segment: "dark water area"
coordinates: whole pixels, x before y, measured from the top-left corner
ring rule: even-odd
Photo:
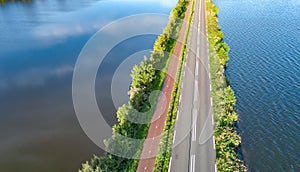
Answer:
[[[117,19],[134,14],[151,13],[169,14],[171,10],[175,5],[177,1],[161,1],[151,0],[142,2],[133,0],[119,1],[98,1],[94,0],[62,1],[52,1],[33,1],[29,3],[10,3],[0,6],[0,171],[50,171],[77,171],[82,162],[90,159],[95,154],[100,156],[103,151],[94,144],[83,132],[75,115],[72,99],[72,76],[77,57],[85,44],[100,28]],[[130,70],[134,64],[138,64],[142,60],[144,55],[148,55],[157,35],[142,35],[125,40],[118,45],[107,55],[101,68],[98,72],[96,83],[96,94],[98,100],[106,100],[98,103],[109,124],[113,125],[116,121],[115,113],[116,109],[112,104],[110,84],[115,81],[112,78],[116,69],[122,73],[122,78],[118,82],[122,95],[117,95],[120,101],[114,104],[120,105],[128,100],[127,93],[130,81]],[[144,51],[124,63],[126,57],[143,50]]]
[[[246,163],[250,171],[260,171],[264,172],[273,171],[300,171],[300,45],[300,0],[289,0],[285,1],[275,0],[216,0],[215,2],[219,8],[219,24],[225,36],[225,40],[231,48],[229,65],[227,73],[237,97],[237,107],[239,114],[240,120],[238,124],[239,130],[242,137],[242,152]]]

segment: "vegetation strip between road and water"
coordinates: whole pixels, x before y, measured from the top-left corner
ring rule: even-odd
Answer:
[[[156,90],[161,90],[166,77],[166,73],[175,44],[176,43],[189,0],[179,0],[175,8],[172,10],[169,21],[162,34],[158,36],[153,48],[153,51],[149,59],[145,58],[143,62],[139,65],[134,66],[131,72],[132,81],[129,92],[130,96],[129,102],[118,108],[117,114],[118,124],[114,125],[112,131],[113,129],[112,137],[104,141],[106,148],[106,152],[102,157],[95,156],[88,162],[83,163],[80,172],[116,172],[120,171],[131,172],[136,171],[139,159],[143,146],[143,142],[134,143],[130,140],[144,140],[147,134],[150,122],[158,100],[159,92]],[[111,152],[118,152],[118,151],[127,153],[130,158],[120,157]],[[130,120],[131,119],[143,119],[149,123],[137,123]],[[127,138],[134,138],[132,139],[125,139]]]
[[[212,0],[207,0],[206,5],[207,26],[208,32],[209,49],[210,63],[210,67],[212,87],[213,109],[214,111],[215,125],[216,162],[218,171],[224,172],[241,171],[247,171],[246,167],[238,152],[241,142],[241,138],[237,132],[236,124],[238,120],[238,116],[235,111],[236,99],[233,91],[230,85],[229,79],[226,77],[225,73],[227,65],[229,48],[227,44],[223,42],[223,34],[219,27],[218,22],[218,7],[213,4]]]

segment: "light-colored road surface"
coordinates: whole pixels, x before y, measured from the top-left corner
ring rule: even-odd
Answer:
[[[175,125],[172,153],[170,160],[169,169],[170,172],[211,172],[216,171],[215,160],[216,153],[215,152],[215,146],[213,132],[214,134],[214,126],[211,93],[211,87],[209,67],[208,46],[206,26],[205,7],[205,0],[196,0],[195,5],[194,14],[189,37],[187,58],[184,71],[179,108]]]

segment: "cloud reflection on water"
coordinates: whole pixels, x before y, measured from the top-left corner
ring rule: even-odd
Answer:
[[[149,12],[156,8],[153,5],[154,3],[165,8],[169,8],[175,6],[176,1],[164,0],[146,0],[142,2],[138,0],[121,0],[117,1],[101,1],[94,5],[79,11],[75,11],[67,13],[60,13],[49,18],[51,24],[45,24],[37,27],[33,29],[32,34],[37,40],[48,44],[52,42],[56,43],[60,39],[64,39],[71,36],[81,35],[95,32],[102,28],[102,27],[110,22],[118,19],[124,17],[125,14],[119,15],[121,14],[119,10],[114,10],[119,8],[118,3],[128,3],[128,10],[123,8],[121,12],[126,14],[125,16],[134,15],[140,13],[137,9],[144,4],[152,4],[148,7]],[[144,22],[156,22],[150,19],[145,19]],[[108,15],[106,14],[103,15],[101,11],[105,11],[111,14]],[[55,21],[55,24],[52,24],[51,21]],[[137,4],[132,5],[134,1]],[[130,10],[131,7],[135,10]],[[113,10],[106,10],[109,8]],[[143,12],[144,14],[145,10],[144,8]]]
[[[0,79],[0,87],[1,91],[8,90],[6,89],[17,87],[22,87],[35,86],[44,85],[48,79],[53,77],[60,78],[65,76],[73,71],[73,67],[69,65],[65,65],[67,66],[62,66],[55,68],[33,68],[22,71],[22,74],[20,75],[13,76],[8,78]]]

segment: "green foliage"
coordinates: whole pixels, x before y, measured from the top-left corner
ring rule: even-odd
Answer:
[[[229,46],[222,41],[224,36],[218,25],[218,18],[217,20],[218,9],[211,0],[206,2],[207,12],[208,38],[210,46],[209,48],[210,56],[212,87],[213,107],[215,115],[216,127],[215,131],[216,143],[216,163],[219,171],[223,172],[242,171],[247,171],[247,169],[243,162],[238,156],[236,151],[241,142],[241,138],[236,131],[235,124],[238,119],[238,116],[234,109],[236,102],[235,96],[233,91],[230,86],[226,86],[228,79],[225,75],[225,69],[227,65],[228,57]]]
[[[132,82],[131,86],[131,90],[138,91],[147,91],[147,89],[151,89],[151,86],[150,88],[147,86],[151,85],[151,84],[155,77],[155,75],[154,77],[155,71],[152,64],[150,63],[142,62],[139,66],[135,65],[132,70],[131,72]]]

